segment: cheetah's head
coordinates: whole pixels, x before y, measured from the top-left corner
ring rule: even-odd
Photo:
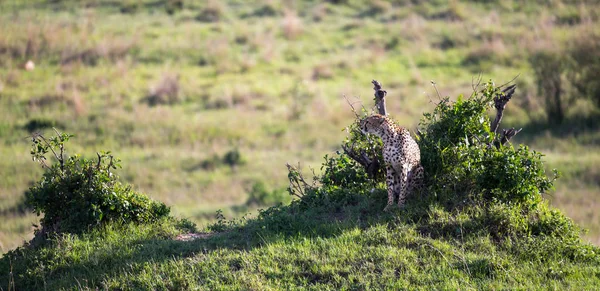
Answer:
[[[372,134],[377,134],[381,128],[381,125],[386,121],[384,116],[377,114],[376,115],[372,115],[363,119],[360,123],[359,125],[360,129],[363,134],[371,133]]]

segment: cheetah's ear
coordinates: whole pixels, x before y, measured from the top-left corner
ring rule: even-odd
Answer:
[[[385,118],[379,115],[373,116],[376,117],[372,119],[374,119],[374,123],[376,126],[380,126],[381,125],[385,122]]]

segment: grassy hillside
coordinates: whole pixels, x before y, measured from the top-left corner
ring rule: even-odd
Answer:
[[[442,95],[470,94],[472,77],[482,72],[483,77],[506,82],[518,74],[519,91],[508,111],[506,123],[526,128],[516,139],[546,153],[547,168],[558,168],[564,174],[554,193],[545,197],[590,231],[586,238],[597,243],[600,235],[600,220],[597,210],[599,170],[597,110],[582,101],[569,107],[567,122],[559,128],[545,124],[528,55],[539,49],[564,46],[572,38],[597,28],[600,8],[592,2],[544,1],[522,3],[518,1],[443,1],[406,3],[381,1],[297,2],[259,1],[250,5],[244,1],[184,1],[180,8],[177,1],[9,1],[0,1],[0,157],[0,251],[4,253],[32,237],[37,217],[21,207],[22,195],[41,175],[41,169],[30,161],[28,136],[35,131],[49,132],[52,126],[76,134],[72,150],[93,157],[98,150],[111,150],[128,166],[120,172],[122,179],[152,197],[170,205],[177,216],[187,217],[203,226],[215,219],[214,212],[222,208],[226,217],[239,217],[264,205],[245,205],[255,185],[266,185],[266,191],[282,191],[286,184],[285,161],[318,168],[323,155],[336,151],[353,116],[342,96],[361,99],[367,107],[371,104],[370,79],[380,80],[389,92],[389,112],[402,124],[415,127],[422,113],[430,110],[437,95],[429,80],[435,80]],[[242,161],[227,165],[225,155],[238,152]],[[32,71],[23,69],[29,59],[36,64]]]
[[[17,290],[45,289],[52,290],[64,289],[169,290],[196,289],[206,290],[329,289],[489,289],[592,289],[600,283],[599,267],[598,248],[574,245],[565,250],[556,238],[530,238],[516,243],[496,241],[484,228],[472,233],[473,221],[463,216],[450,215],[439,209],[430,209],[430,216],[420,221],[409,220],[406,216],[381,213],[381,206],[386,201],[383,194],[377,199],[356,198],[352,205],[317,206],[300,214],[289,209],[276,209],[259,220],[247,220],[228,228],[225,232],[207,234],[198,240],[188,241],[175,239],[181,232],[171,223],[165,222],[144,226],[113,227],[78,238],[66,237],[54,241],[52,246],[36,252],[26,251],[23,259],[12,262],[10,277],[5,271],[9,266],[8,258],[0,261],[0,280],[7,288],[12,281]],[[439,232],[433,238],[430,232]]]
[[[419,141],[427,186],[421,192],[409,197],[405,205],[387,212],[381,211],[387,199],[385,182],[368,176],[363,168],[352,162],[343,153],[325,158],[322,175],[314,176],[315,183],[307,182],[299,171],[290,167],[289,174],[291,192],[299,197],[286,206],[280,205],[260,210],[257,217],[228,220],[219,212],[217,221],[199,233],[189,221],[166,217],[154,222],[121,223],[117,216],[89,230],[94,225],[71,223],[75,230],[56,227],[82,215],[68,212],[42,221],[44,229],[64,229],[66,233],[50,234],[46,241],[38,240],[6,254],[0,260],[0,282],[5,282],[8,290],[52,289],[168,290],[363,289],[550,289],[592,289],[600,283],[600,248],[582,240],[580,228],[569,218],[543,200],[541,195],[552,187],[554,179],[547,177],[540,155],[522,146],[489,146],[497,137],[491,132],[486,110],[492,108],[491,100],[505,93],[488,83],[479,88],[471,97],[454,102],[441,99],[432,114],[425,115],[419,126],[421,132]],[[91,187],[122,189],[122,185],[105,182],[106,169],[99,166],[89,171],[100,178],[73,185],[73,178],[88,174],[88,170],[77,173],[68,163],[64,172],[59,164],[47,172],[59,176],[36,183],[34,192],[44,205],[54,206],[63,195],[47,194],[42,190],[69,187],[77,194]],[[359,147],[372,145],[352,132],[347,142]],[[82,211],[97,211],[84,203],[75,207]],[[150,209],[138,212],[141,216],[156,211]],[[260,197],[255,186],[250,197]],[[131,217],[123,211],[122,218]],[[356,123],[350,130],[355,133]]]

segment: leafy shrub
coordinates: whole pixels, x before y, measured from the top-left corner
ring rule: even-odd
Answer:
[[[237,148],[235,148],[225,153],[222,158],[219,155],[215,154],[212,155],[200,162],[199,167],[205,170],[212,171],[224,165],[226,165],[233,169],[238,166],[244,164],[245,162],[241,154]]]
[[[280,7],[277,7],[275,3],[271,2],[268,2],[261,5],[254,10],[249,16],[262,17],[272,17],[281,14],[280,9]]]
[[[87,159],[77,155],[66,158],[64,146],[72,135],[67,134],[56,131],[57,135],[47,139],[41,135],[34,135],[32,139],[33,145],[31,152],[34,161],[39,162],[46,171],[41,180],[34,184],[26,194],[26,203],[39,215],[44,214],[41,223],[42,229],[38,231],[38,235],[44,235],[48,233],[81,233],[89,229],[111,221],[125,223],[131,222],[144,223],[154,221],[162,217],[167,217],[170,211],[168,207],[132,190],[130,186],[121,184],[115,174],[111,171],[119,167],[119,160],[115,158],[108,152],[98,154],[97,160]],[[56,159],[56,163],[49,165],[46,157],[49,153]]]
[[[568,53],[569,56],[572,61],[570,69],[567,75],[568,80],[573,84],[578,93],[584,97],[593,99],[591,100],[600,108],[600,33],[582,33],[573,43]]]
[[[361,119],[367,116],[367,112],[363,111],[361,115],[356,114],[356,121],[346,128],[349,135],[342,143],[342,148],[351,149],[357,152],[362,152],[366,153],[376,160],[373,165],[384,165],[383,154],[382,156],[383,144],[381,139],[366,135],[361,132],[359,126]],[[376,171],[366,171],[373,174],[373,176],[368,178],[373,182],[384,181],[385,174],[382,166]],[[329,169],[330,173],[341,171],[346,171],[346,169],[338,166],[337,169]],[[348,162],[341,162],[345,166],[358,166],[357,164]],[[342,156],[349,157],[345,152]],[[327,164],[333,166],[334,164],[328,162]]]
[[[233,168],[244,163],[241,155],[238,149],[236,147],[235,149],[228,151],[223,157],[223,162],[227,165]]]
[[[490,119],[487,111],[493,107],[493,100],[503,94],[501,88],[490,82],[483,85],[483,90],[475,91],[471,97],[465,100],[461,96],[455,103],[446,98],[442,99],[432,113],[426,113],[419,126],[421,134],[418,140],[421,151],[421,161],[426,173],[426,178],[430,193],[449,205],[471,201],[514,203],[535,207],[541,200],[541,195],[553,187],[553,180],[547,177],[541,159],[542,155],[523,146],[516,149],[510,144],[503,146],[498,145],[499,136],[490,130]]]
[[[182,0],[167,0],[165,4],[165,9],[167,13],[171,15],[178,11],[180,11],[183,9],[184,5],[184,1]]]
[[[23,129],[27,130],[29,132],[34,132],[40,130],[56,127],[60,128],[64,126],[55,120],[43,118],[33,118],[28,121],[23,127]]]
[[[564,76],[567,70],[567,59],[563,56],[562,52],[541,51],[532,55],[529,59],[530,63],[534,70],[538,89],[538,94],[543,97],[546,112],[549,123],[561,123],[564,119],[565,114],[564,112],[568,101],[565,92]]]
[[[120,9],[121,13],[126,14],[132,14],[137,12],[141,7],[141,3],[138,1],[124,1],[121,5]]]
[[[448,98],[442,98],[433,111],[425,114],[419,125],[419,134],[416,138],[421,150],[421,161],[425,170],[426,188],[418,199],[410,199],[400,215],[407,220],[423,222],[423,231],[432,235],[455,236],[457,227],[450,220],[460,221],[462,216],[470,217],[471,221],[465,223],[464,230],[474,234],[490,235],[500,241],[508,237],[561,233],[579,237],[579,229],[562,214],[551,223],[541,224],[548,211],[541,195],[551,189],[557,173],[551,178],[547,177],[541,158],[541,154],[530,150],[525,146],[514,147],[509,143],[504,145],[500,142],[501,136],[490,129],[491,121],[488,112],[494,105],[494,100],[503,97],[504,91],[490,81],[479,88],[468,98],[459,97],[457,101],[452,101]],[[361,196],[368,196],[384,205],[386,196],[385,178],[381,170],[375,176],[369,176],[364,168],[346,154],[338,152],[334,157],[326,156],[321,169],[322,174],[314,179],[319,183],[309,184],[297,169],[289,166],[290,193],[300,198],[291,205],[305,205],[309,208],[315,205],[330,204],[343,207],[357,203]],[[348,127],[349,136],[343,143],[344,148],[366,153],[383,163],[381,141],[362,134],[357,128],[358,121],[364,116],[357,116],[357,122]]]
[[[147,101],[149,105],[154,106],[161,104],[175,104],[181,101],[180,94],[180,89],[179,76],[176,74],[164,73],[156,84],[152,86],[147,97],[142,100]]]
[[[248,196],[246,203],[246,205],[251,206],[263,206],[267,205],[270,206],[275,205],[279,203],[285,203],[290,201],[290,196],[286,194],[285,190],[275,190],[269,191],[265,183],[261,181],[258,181],[253,184]]]
[[[334,157],[330,157],[327,155],[324,157],[325,161],[321,167],[323,173],[319,180],[322,184],[328,187],[353,188],[357,188],[369,183],[373,183],[363,168],[356,164],[356,162],[350,158],[347,154],[343,154],[338,151]]]
[[[560,124],[565,118],[565,112],[575,99],[591,99],[600,108],[600,34],[592,30],[583,29],[571,40],[570,45],[565,48],[542,50],[530,55],[529,62],[534,71],[539,95],[543,99],[549,124]]]
[[[369,1],[367,5],[365,12],[364,10],[361,16],[366,17],[374,17],[374,16],[382,14],[392,9],[392,4],[386,1],[380,0],[377,0],[373,1]]]
[[[201,10],[197,16],[196,15],[196,20],[202,22],[216,22],[220,21],[224,17],[225,9],[224,5],[217,1],[209,1]]]

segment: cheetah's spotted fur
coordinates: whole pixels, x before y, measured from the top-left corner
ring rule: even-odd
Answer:
[[[388,188],[388,203],[384,210],[387,211],[394,201],[394,196],[398,195],[398,205],[402,206],[407,195],[422,187],[424,172],[420,162],[420,150],[418,145],[406,128],[398,126],[389,118],[382,115],[376,114],[363,119],[360,123],[360,128],[363,133],[368,133],[373,134],[381,138],[383,142],[383,156],[386,167],[386,181]]]

